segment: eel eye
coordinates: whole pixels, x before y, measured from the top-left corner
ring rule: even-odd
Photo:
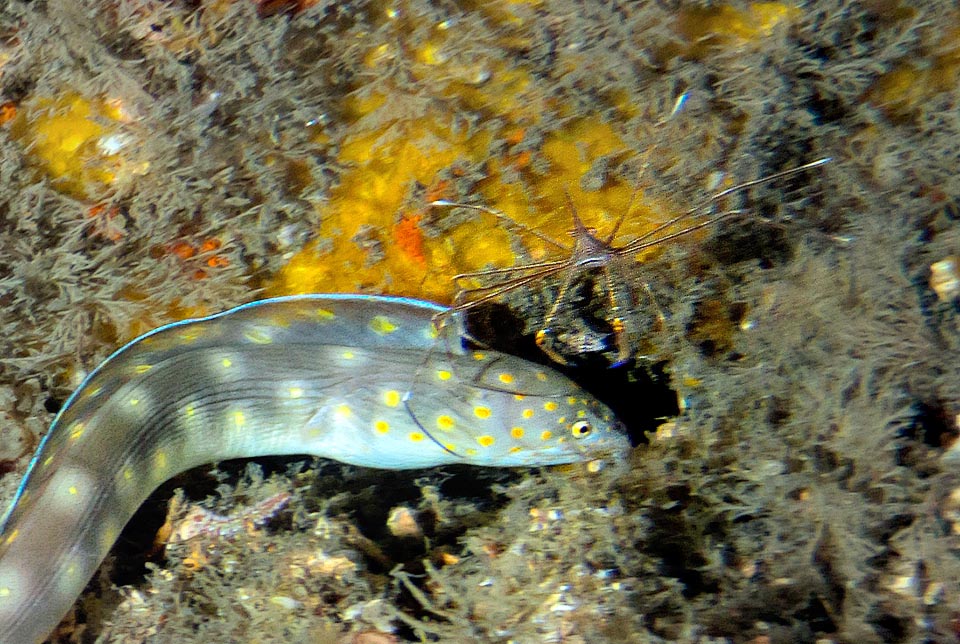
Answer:
[[[571,433],[576,438],[583,438],[589,435],[592,431],[592,425],[587,420],[579,420],[571,425]]]

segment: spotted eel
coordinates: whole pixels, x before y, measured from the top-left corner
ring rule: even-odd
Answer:
[[[336,294],[318,294],[261,300],[207,317],[168,324],[122,346],[90,374],[65,403],[39,447],[0,527],[0,644],[22,644],[44,640],[72,605],[138,506],[161,483],[184,470],[218,460],[269,455],[308,454],[362,466],[390,469],[418,468],[454,463],[488,466],[534,466],[588,460],[623,454],[628,442],[610,410],[565,377],[549,369],[499,352],[468,349],[453,324],[438,331],[432,319],[448,310],[436,304],[405,298]]]

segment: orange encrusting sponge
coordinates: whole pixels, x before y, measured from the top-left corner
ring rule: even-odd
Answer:
[[[491,215],[472,213],[467,221],[441,233],[428,234],[425,223],[446,213],[429,209],[429,201],[446,198],[440,173],[461,161],[477,164],[485,158],[492,136],[485,132],[469,135],[450,128],[450,118],[427,117],[386,125],[383,130],[347,138],[337,160],[352,167],[332,193],[323,210],[324,220],[319,239],[290,260],[267,291],[273,295],[325,291],[365,291],[424,298],[448,304],[454,298],[454,274],[560,258],[565,252],[531,236],[519,233],[525,252],[517,256],[508,225]],[[625,152],[626,146],[609,124],[584,120],[574,121],[547,137],[538,153],[549,162],[549,179],[538,179],[539,193],[532,201],[517,183],[504,182],[504,170],[518,171],[526,179],[531,173],[521,156],[488,159],[487,176],[479,185],[484,205],[502,211],[513,220],[569,246],[572,217],[567,204],[567,194],[583,221],[604,236],[634,197],[634,188],[614,180],[595,190],[583,190],[579,182],[599,157]],[[620,241],[644,234],[674,214],[670,209],[636,195],[633,211],[620,229]],[[428,187],[419,204],[404,203],[414,183]],[[389,130],[403,133],[384,143],[378,141]]]
[[[38,169],[49,177],[54,188],[67,195],[85,200],[109,189],[122,179],[135,175],[143,175],[148,169],[150,164],[136,159],[132,151],[136,146],[132,136],[123,126],[132,119],[120,100],[90,99],[73,92],[67,92],[55,98],[39,98],[21,105],[11,124],[11,134],[28,152],[28,157]]]

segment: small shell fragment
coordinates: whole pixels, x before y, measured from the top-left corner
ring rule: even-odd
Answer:
[[[950,302],[957,298],[960,293],[960,257],[952,255],[931,264],[930,269],[929,285],[941,302]]]
[[[387,520],[387,527],[391,534],[397,537],[406,537],[419,538],[423,536],[422,530],[416,517],[415,512],[410,508],[402,505],[395,507],[391,510]]]
[[[276,595],[269,598],[270,603],[280,608],[287,610],[294,610],[299,608],[304,604],[301,602],[288,596]]]

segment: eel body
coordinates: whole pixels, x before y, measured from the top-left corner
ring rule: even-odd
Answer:
[[[258,301],[213,316],[171,324],[152,331],[122,347],[91,373],[64,405],[41,444],[0,527],[0,644],[25,644],[44,640],[76,599],[136,509],[160,483],[187,469],[219,460],[270,455],[308,454],[369,467],[399,469],[461,463],[489,466],[530,466],[589,460],[622,454],[629,444],[610,410],[563,376],[547,368],[498,352],[466,350],[457,331],[436,331],[431,319],[447,310],[431,303],[402,298],[349,295],[308,295]]]

